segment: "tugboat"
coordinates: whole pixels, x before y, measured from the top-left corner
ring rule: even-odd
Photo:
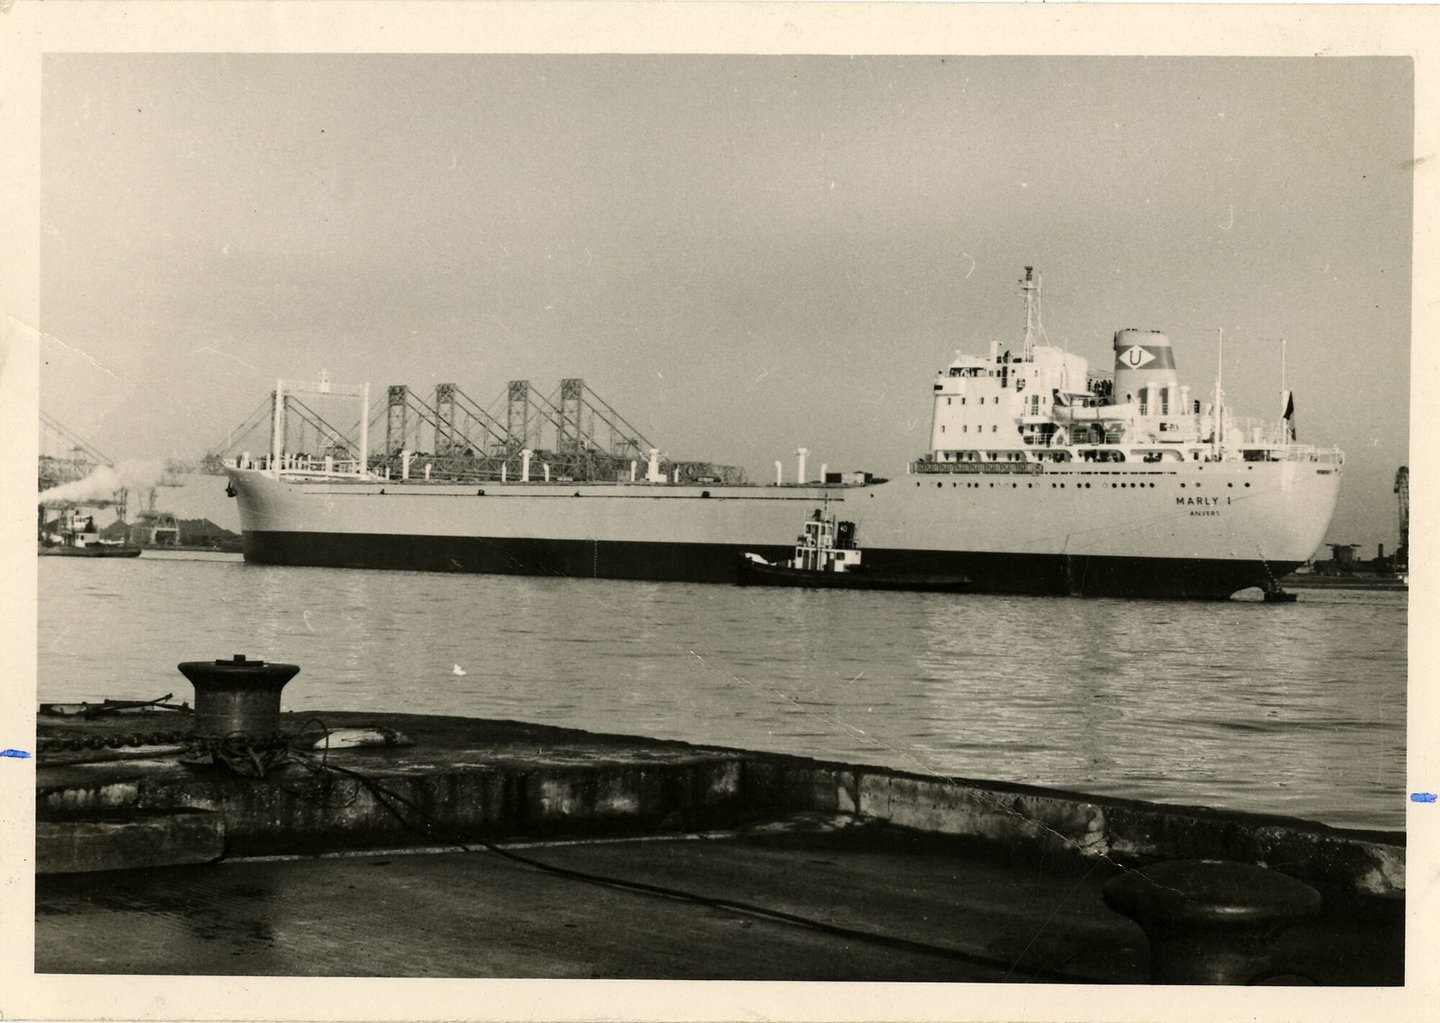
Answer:
[[[863,555],[856,542],[856,527],[852,521],[839,521],[818,508],[804,524],[804,532],[797,539],[794,557],[787,561],[772,564],[756,553],[746,552],[738,559],[738,584],[749,585],[884,590],[917,590],[937,592],[963,592],[972,588],[968,577],[953,575],[915,575],[891,572],[871,572],[862,562]]]
[[[48,526],[43,522],[44,512],[43,506],[40,511],[41,519],[38,553],[45,556],[93,557],[138,557],[141,553],[140,547],[101,538],[95,526],[93,515],[82,516],[76,508],[67,509],[62,517],[52,526]]]

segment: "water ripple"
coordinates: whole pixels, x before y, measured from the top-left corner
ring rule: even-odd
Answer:
[[[372,709],[517,718],[552,724],[795,753],[953,776],[991,778],[1155,800],[1295,814],[1350,826],[1403,828],[1407,607],[1404,593],[1305,592],[1294,606],[894,594],[759,592],[734,587],[274,568],[219,562],[157,561],[142,573],[45,561],[38,590],[40,699],[153,698],[182,684],[174,664],[240,652],[303,666],[284,694],[291,710]]]

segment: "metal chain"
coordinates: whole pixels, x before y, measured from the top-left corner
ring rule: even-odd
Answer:
[[[38,748],[41,753],[66,752],[87,750],[118,749],[126,747],[135,747],[186,744],[195,738],[192,731],[175,731],[103,735],[63,738],[44,738],[39,741]]]
[[[1282,588],[1279,581],[1274,575],[1263,553],[1263,550],[1257,546],[1257,554],[1262,562],[1262,566],[1266,572],[1271,584],[1273,592],[1280,592]]]
[[[193,766],[212,765],[223,766],[243,776],[260,778],[289,758],[292,736],[282,731],[257,737],[239,733],[226,736],[198,736],[192,732],[177,731],[136,733],[41,739],[38,744],[39,753],[50,753],[113,750],[151,746],[184,746],[180,760]]]
[[[289,759],[291,735],[278,731],[266,736],[257,737],[239,733],[218,737],[207,736],[191,737],[181,761],[192,766],[210,764],[227,767],[236,773],[246,777],[263,778],[271,770]]]

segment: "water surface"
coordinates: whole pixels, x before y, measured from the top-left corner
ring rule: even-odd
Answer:
[[[726,586],[253,566],[226,555],[147,554],[132,560],[39,559],[39,699],[194,698],[176,663],[241,654],[302,665],[284,694],[286,710],[380,710],[489,717],[811,755],[943,775],[1004,780],[1137,798],[1298,815],[1342,826],[1402,828],[1405,808],[1406,593],[1305,590],[1296,604],[1216,603],[753,589]]]

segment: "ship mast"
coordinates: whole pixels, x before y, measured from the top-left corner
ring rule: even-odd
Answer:
[[[1223,443],[1223,327],[1217,329],[1218,342],[1217,349],[1217,374],[1213,406],[1213,430],[1212,435],[1214,458],[1219,459]]]
[[[1033,266],[1025,266],[1025,276],[1020,283],[1025,297],[1026,309],[1026,323],[1022,353],[1022,361],[1031,362],[1037,332],[1043,337],[1043,327],[1040,322],[1040,295],[1041,281],[1039,276],[1035,274]]]

